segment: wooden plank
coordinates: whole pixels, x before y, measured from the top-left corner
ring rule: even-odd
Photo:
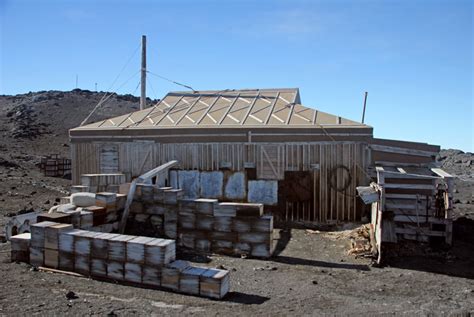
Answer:
[[[430,157],[436,156],[438,153],[434,152],[418,150],[405,148],[396,147],[371,144],[370,147],[372,150],[377,151],[384,152],[401,154],[417,156]]]
[[[410,189],[429,190],[434,190],[434,186],[433,185],[417,184],[407,184],[389,183],[385,183],[384,187],[387,189]]]
[[[396,199],[415,200],[425,200],[427,199],[426,196],[421,195],[421,196],[414,194],[402,194],[390,193],[386,193],[385,196],[388,199]]]
[[[424,175],[408,173],[404,173],[391,171],[386,171],[385,169],[384,174],[385,172],[385,178],[388,179],[439,179],[439,177],[435,176]]]
[[[398,234],[404,234],[419,235],[434,236],[443,237],[447,234],[443,231],[434,231],[423,228],[395,228],[395,232]]]
[[[443,178],[452,178],[453,176],[442,169],[440,168],[431,168],[431,172],[432,171],[436,174]]]
[[[431,217],[429,216],[427,217],[423,215],[417,215],[419,216],[414,215],[410,216],[411,215],[395,215],[394,217],[394,221],[397,222],[418,223],[416,222],[423,223],[424,223],[446,224],[449,220],[442,218]]]
[[[126,222],[128,218],[129,212],[130,207],[133,201],[138,180],[139,182],[146,183],[150,179],[163,173],[169,170],[169,168],[176,166],[179,161],[173,160],[147,172],[132,181],[127,197],[127,199],[121,221],[120,220],[119,232],[123,234],[126,226]]]
[[[423,167],[434,166],[441,165],[437,162],[417,163],[405,163],[401,162],[381,161],[375,161],[375,165],[377,166],[390,167]]]

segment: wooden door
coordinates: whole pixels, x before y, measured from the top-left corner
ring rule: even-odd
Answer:
[[[115,173],[119,172],[119,156],[118,145],[112,144],[103,144],[100,148],[100,173]]]

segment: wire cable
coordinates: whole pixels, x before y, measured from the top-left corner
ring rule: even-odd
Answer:
[[[168,78],[154,73],[149,71],[146,72],[148,73],[164,80],[180,86],[184,87],[193,91],[194,92],[196,92],[197,91],[190,86],[190,85],[183,84],[176,81],[172,80]]]
[[[138,51],[141,45],[141,44],[136,47],[136,48],[132,54],[128,59],[111,84],[105,93],[102,97],[97,104],[85,119],[81,122],[80,126],[83,126],[96,110],[110,98],[115,92],[115,91],[111,93],[110,92],[115,84],[131,61]],[[117,89],[117,90],[121,88],[121,87]]]
[[[139,70],[131,76],[120,86],[105,99],[103,99],[103,101],[98,103],[89,114],[81,123],[80,126],[83,126],[92,115],[99,107],[107,102],[114,94],[126,84],[140,72],[140,70]]]

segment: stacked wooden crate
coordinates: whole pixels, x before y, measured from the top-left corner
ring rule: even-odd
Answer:
[[[99,192],[113,192],[118,193],[119,191],[120,185],[126,182],[126,178],[124,174],[118,173],[111,174],[85,174],[81,175],[81,186],[87,186],[87,191],[96,193]],[[82,190],[83,188],[76,187],[75,190]]]
[[[229,290],[230,284],[229,271],[211,268],[191,266],[187,261],[178,260],[164,267],[162,273],[162,286],[171,290],[188,294],[220,299],[224,297]]]
[[[11,259],[13,263],[13,261],[29,263],[30,261],[30,249],[31,233],[25,233],[17,235],[10,237],[11,247]]]
[[[133,231],[137,231],[137,233],[146,228],[151,229],[150,235],[159,236],[164,236],[171,239],[177,239],[177,234],[178,216],[176,210],[177,203],[182,197],[182,190],[176,190],[169,187],[156,187],[152,185],[139,184],[136,189],[133,201],[130,207],[129,222],[129,226]]]
[[[229,290],[229,272],[225,270],[210,269],[190,266],[188,262],[182,261],[175,261],[176,249],[174,240],[96,232],[77,229],[73,229],[71,225],[48,222],[42,222],[32,226],[31,241],[29,236],[17,236],[13,238],[15,251],[25,252],[30,248],[32,256],[30,263],[35,266],[41,266],[75,272],[83,275],[156,287],[160,287],[183,293],[222,299]],[[24,253],[12,252],[12,260],[18,260]]]
[[[41,158],[40,163],[40,168],[44,175],[53,177],[58,176],[63,176],[70,173],[71,169],[71,160],[66,158],[62,158],[56,154],[52,154],[54,155],[45,156]]]
[[[270,257],[273,251],[273,217],[263,215],[263,204],[237,203],[220,203],[215,199],[182,199],[182,190],[174,190],[168,187],[162,188],[157,188],[151,185],[139,185],[136,190],[134,200],[130,208],[130,216],[131,220],[142,224],[143,228],[148,222],[162,227],[157,232],[163,232],[166,237],[177,240],[178,245],[204,252],[211,252],[232,255],[250,255],[256,257]]]

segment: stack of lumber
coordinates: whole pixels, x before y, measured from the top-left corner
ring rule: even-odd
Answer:
[[[151,185],[144,185],[140,184],[137,188],[133,202],[130,208],[130,219],[144,227],[149,224],[155,227],[156,234],[163,232],[167,238],[177,239],[178,246],[182,246],[202,252],[211,252],[232,255],[248,255],[256,257],[270,257],[273,251],[273,216],[263,215],[263,205],[247,203],[220,203],[215,199],[181,199],[182,190],[174,190],[168,187],[162,188],[157,188]]]
[[[85,174],[81,175],[81,187],[73,186],[73,191],[84,191],[97,193],[98,192],[113,192],[118,193],[121,184],[125,183],[126,179],[125,175],[120,173],[116,173],[112,174]]]
[[[42,222],[32,225],[32,235],[25,234],[12,237],[12,261],[28,261],[27,254],[31,254],[30,261],[32,265],[74,272],[87,276],[97,277],[112,280],[163,288],[187,294],[191,294],[220,299],[229,291],[229,271],[223,270],[195,267],[184,261],[175,261],[176,248],[174,240],[105,233],[74,229],[70,225],[51,222]]]

